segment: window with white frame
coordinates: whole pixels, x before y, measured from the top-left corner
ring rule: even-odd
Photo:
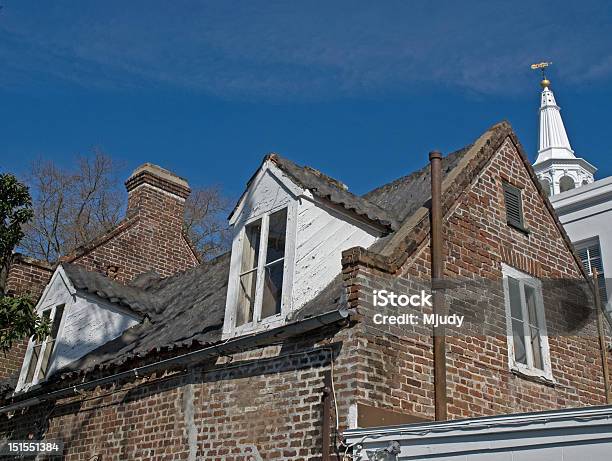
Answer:
[[[598,281],[601,301],[604,306],[608,302],[608,297],[606,288],[605,277],[600,245],[598,239],[575,245],[585,270],[591,277],[593,274],[593,269],[596,269],[598,274]]]
[[[64,310],[64,305],[59,305],[42,312],[42,318],[50,323],[50,333],[42,340],[31,339],[27,353],[21,380],[20,387],[22,387],[37,383],[44,380],[47,376],[51,362],[52,355],[55,345]]]
[[[502,265],[508,337],[509,362],[511,369],[532,376],[540,377],[552,380],[552,375],[545,319],[541,281],[507,265]]]
[[[242,236],[241,255],[235,318],[235,327],[240,327],[280,316],[283,309],[283,287],[285,268],[285,254],[287,227],[287,208],[283,208],[248,223],[244,228]]]

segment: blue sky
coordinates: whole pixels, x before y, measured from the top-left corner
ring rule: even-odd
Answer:
[[[299,163],[311,165],[347,183],[352,191],[361,193],[424,165],[429,150],[438,149],[448,153],[472,141],[491,125],[505,118],[511,122],[532,160],[536,149],[539,97],[539,76],[528,68],[533,61],[553,60],[550,77],[574,150],[599,168],[598,178],[612,175],[612,131],[609,127],[612,106],[612,7],[605,1],[504,2],[498,1],[271,1],[61,1],[45,2],[5,0],[0,11],[0,169],[23,173],[36,158],[51,158],[64,165],[97,146],[125,164],[124,176],[144,161],[155,162],[187,178],[192,185],[219,184],[231,198],[236,198],[266,152],[275,151]]]

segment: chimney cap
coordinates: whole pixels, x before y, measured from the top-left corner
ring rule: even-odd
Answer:
[[[145,183],[149,184],[184,198],[188,196],[190,192],[190,188],[186,180],[171,172],[157,165],[150,163],[144,163],[134,170],[125,183],[128,192]]]
[[[152,163],[146,162],[135,169],[128,180],[142,172],[147,172],[153,175],[174,183],[181,186],[185,187],[189,187],[187,180],[177,175],[172,172]]]

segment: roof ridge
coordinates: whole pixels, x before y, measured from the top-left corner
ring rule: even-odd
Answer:
[[[329,200],[333,203],[343,206],[346,209],[353,212],[361,217],[395,231],[399,224],[393,216],[385,209],[363,197],[352,192],[341,182],[309,166],[302,166],[275,153],[269,154],[266,158],[274,162],[277,167],[290,177],[290,179],[300,186],[313,192],[319,197]],[[314,176],[314,178],[308,176],[310,175]]]
[[[138,215],[134,216],[126,217],[118,224],[112,228],[99,234],[88,241],[78,246],[72,250],[66,255],[59,258],[59,262],[62,263],[66,262],[70,263],[82,256],[92,251],[99,246],[105,243],[111,239],[134,225],[140,219]]]

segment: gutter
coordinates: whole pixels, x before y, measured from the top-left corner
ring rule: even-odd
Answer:
[[[25,408],[45,402],[76,395],[83,391],[107,384],[134,377],[139,378],[149,375],[161,369],[173,368],[178,365],[189,366],[208,358],[240,352],[251,349],[271,345],[288,338],[310,332],[323,326],[331,325],[347,319],[350,313],[348,309],[343,308],[262,332],[231,339],[221,343],[173,357],[104,377],[85,382],[46,393],[27,392],[18,397],[25,397],[8,405],[0,407],[0,414],[6,413]]]

